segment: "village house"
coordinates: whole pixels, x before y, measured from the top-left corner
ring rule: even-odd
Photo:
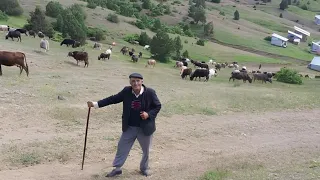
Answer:
[[[302,42],[306,42],[307,41],[307,37],[310,36],[310,32],[307,31],[300,28],[296,26],[294,26],[294,31],[297,35],[298,34],[302,35],[302,39],[301,40]]]
[[[272,36],[271,40],[271,44],[274,45],[281,47],[285,47],[283,48],[287,47],[287,43],[288,39],[275,33],[273,33]]]

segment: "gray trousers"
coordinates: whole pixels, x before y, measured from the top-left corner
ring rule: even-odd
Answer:
[[[142,131],[143,130],[139,127],[135,127],[129,126],[130,127],[126,130],[128,131],[123,132],[120,139],[118,143],[117,152],[115,158],[113,162],[113,167],[117,167],[118,168],[122,167],[125,162],[130,151],[136,139],[137,138],[143,153],[142,158],[140,164],[140,170],[143,171],[149,169],[148,162],[149,164],[149,150],[151,145],[152,139],[152,135],[150,136],[145,136]]]

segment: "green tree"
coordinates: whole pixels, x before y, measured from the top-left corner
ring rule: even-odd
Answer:
[[[62,30],[63,36],[65,37],[69,35],[70,37],[71,38],[78,41],[83,45],[85,42],[87,35],[87,28],[84,24],[83,16],[79,16],[79,12],[74,15],[72,11],[66,10],[64,12],[63,18],[63,22],[64,26]],[[77,17],[79,18],[81,19],[77,19]]]
[[[8,15],[13,16],[18,16],[22,15],[23,11],[23,10],[20,5],[18,1],[19,0],[0,0],[0,10],[4,12]]]
[[[149,0],[143,0],[142,7],[142,8],[146,9],[150,9],[151,7],[151,1]]]
[[[158,30],[162,30],[162,25],[160,19],[157,18],[155,21],[153,26],[151,30],[155,32],[160,31]]]
[[[0,9],[0,20],[7,21],[9,18],[5,12],[2,12]]]
[[[201,7],[205,8],[206,6],[205,0],[194,0],[196,8],[197,7],[203,6]]]
[[[55,29],[60,32],[63,32],[64,24],[63,18],[61,14],[59,14],[57,18],[57,20],[56,24]]]
[[[204,33],[207,37],[208,36],[212,35],[214,31],[213,22],[212,21],[208,23],[204,26]]]
[[[239,20],[240,19],[240,15],[237,9],[234,13],[234,20]]]
[[[175,56],[177,59],[180,58],[181,54],[181,49],[182,51],[183,47],[180,37],[181,36],[177,36],[174,40],[173,42],[174,42],[173,46],[174,45],[175,54],[176,52]]]
[[[153,54],[155,59],[159,60],[161,62],[165,62],[165,63],[169,61],[170,54],[174,51],[173,44],[173,43],[168,34],[163,31],[158,31],[157,33],[152,39],[150,43],[150,50],[152,54]]]
[[[42,32],[49,37],[53,37],[54,33],[53,27],[52,26],[49,22],[45,17],[45,13],[41,8],[40,6],[36,6],[36,7],[34,12],[30,12],[30,19],[28,19],[28,28],[29,28],[37,32],[40,31]]]
[[[46,6],[46,10],[45,14],[50,17],[57,18],[59,14],[63,11],[63,7],[62,6],[59,2],[55,1],[50,1]]]
[[[282,0],[280,4],[279,5],[281,10],[286,10],[284,9],[288,8],[288,1],[286,0]]]
[[[147,34],[146,32],[141,32],[140,37],[139,35],[139,40],[138,40],[140,45],[145,46],[145,45],[149,45],[151,41],[151,39]]]
[[[189,54],[187,50],[185,50],[182,55],[184,58],[189,58]]]
[[[204,7],[200,6],[201,7],[197,7],[193,18],[197,25],[199,21],[203,23],[207,22],[206,21],[206,18],[205,11]]]

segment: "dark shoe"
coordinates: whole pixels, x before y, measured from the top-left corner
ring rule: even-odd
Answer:
[[[140,173],[144,176],[150,176],[151,174],[149,170],[146,170],[142,171],[141,169]]]
[[[119,170],[113,169],[111,172],[106,175],[106,177],[114,177],[114,176],[122,174],[122,170]]]

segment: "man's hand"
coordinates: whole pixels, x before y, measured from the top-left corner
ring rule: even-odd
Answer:
[[[140,112],[140,117],[144,120],[148,119],[149,116],[147,112],[143,111]]]
[[[87,104],[89,108],[92,107],[94,107],[93,103],[90,101],[88,101]]]

